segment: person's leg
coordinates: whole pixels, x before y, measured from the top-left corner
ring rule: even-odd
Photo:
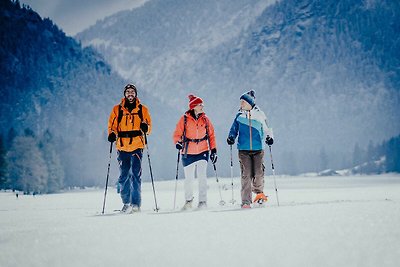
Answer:
[[[184,167],[185,180],[184,181],[184,191],[185,199],[186,201],[190,201],[193,200],[193,183],[195,176],[195,172],[196,164],[194,163],[192,163]]]
[[[132,179],[132,187],[131,200],[131,204],[134,206],[138,206],[140,209],[141,203],[141,181],[142,167],[141,169],[142,156],[143,152],[142,149],[137,149],[132,153],[131,157]]]
[[[264,172],[265,168],[264,163],[264,152],[263,150],[259,152],[258,152],[253,155],[254,178],[253,180],[252,191],[256,194],[263,193],[264,187]]]
[[[239,151],[238,156],[239,154],[239,159],[241,171],[241,194],[242,204],[250,204],[252,201],[251,181],[252,165],[251,158],[248,151]]]
[[[131,158],[130,153],[122,151],[118,151],[117,154],[117,158],[119,165],[120,175],[118,181],[120,185],[120,194],[123,204],[130,204],[131,202],[131,189],[130,174],[129,174]]]
[[[197,176],[199,184],[199,202],[206,202],[207,200],[207,161],[205,160],[200,160],[196,162]]]

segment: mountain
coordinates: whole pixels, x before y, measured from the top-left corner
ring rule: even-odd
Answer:
[[[250,89],[255,89],[258,104],[267,114],[274,129],[276,142],[274,146],[277,168],[280,172],[295,173],[316,170],[320,164],[319,150],[325,149],[330,169],[348,167],[355,143],[366,146],[370,140],[377,143],[397,135],[400,131],[400,67],[400,29],[400,4],[396,1],[317,1],[311,0],[253,1],[203,1],[151,0],[140,8],[115,14],[101,21],[76,36],[85,45],[93,45],[123,77],[137,79],[150,94],[160,99],[168,106],[186,108],[188,93],[195,93],[205,99],[207,113],[215,122],[222,160],[229,161],[225,139],[238,105],[239,96]],[[172,125],[176,118],[169,118]]]
[[[92,48],[84,48],[75,39],[68,37],[49,19],[43,19],[34,11],[26,6],[21,7],[18,1],[1,1],[0,8],[0,105],[0,137],[27,134],[38,139],[45,135],[50,135],[55,150],[60,157],[65,174],[65,186],[103,185],[106,175],[109,147],[107,140],[107,123],[112,107],[117,104],[123,96],[123,89],[127,81],[117,74],[101,55]],[[138,95],[143,103],[152,107],[161,105],[159,101],[140,89],[140,84]],[[119,171],[113,155],[112,181],[116,180]],[[164,125],[162,118],[154,116],[155,130]],[[155,139],[152,152],[157,152],[156,148],[163,140]],[[10,150],[13,144],[10,140],[3,143],[6,150]],[[29,152],[20,150],[13,154],[18,161],[18,153]],[[49,157],[50,150],[44,158]],[[169,115],[166,110],[163,115]],[[152,142],[151,135],[148,142]]]

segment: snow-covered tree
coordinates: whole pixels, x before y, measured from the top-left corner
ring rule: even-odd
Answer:
[[[357,142],[354,148],[353,155],[353,166],[359,165],[359,164],[363,163],[365,152],[360,146]]]
[[[15,138],[11,147],[7,154],[7,159],[9,166],[9,176],[12,189],[16,190],[20,190],[26,193],[38,193],[45,192],[47,181],[49,176],[46,163],[43,158],[42,154],[37,145],[35,138],[29,135],[27,136],[19,136]]]

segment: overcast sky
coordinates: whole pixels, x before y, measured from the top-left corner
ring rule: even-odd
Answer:
[[[20,4],[27,4],[43,18],[48,17],[64,31],[68,35],[72,36],[79,32],[96,23],[96,21],[110,15],[122,10],[134,8],[140,6],[148,0],[20,0]]]

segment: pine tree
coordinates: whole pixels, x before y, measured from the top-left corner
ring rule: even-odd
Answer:
[[[14,139],[12,146],[7,154],[7,160],[9,164],[9,174],[11,186],[12,189],[22,191],[26,193],[39,193],[46,192],[46,186],[48,178],[48,172],[46,164],[38,147],[35,138],[32,136],[19,136]]]
[[[59,154],[54,144],[53,137],[50,131],[46,130],[42,138],[39,146],[41,150],[48,169],[48,179],[46,189],[47,193],[53,193],[58,191],[63,188],[64,182],[64,171]]]
[[[392,138],[387,142],[386,147],[386,158],[387,166],[386,171],[389,172],[400,172],[400,134],[398,137]]]
[[[378,155],[375,147],[372,142],[373,141],[370,141],[368,146],[367,153],[367,161],[373,161],[379,159],[379,155]]]
[[[6,155],[6,151],[3,140],[2,136],[0,136],[0,189],[5,189],[7,186],[7,166]]]
[[[12,146],[11,145],[14,139],[17,135],[17,133],[14,128],[10,128],[8,132],[7,139],[8,146]]]
[[[320,151],[319,162],[319,170],[326,170],[328,167],[328,158],[324,147],[322,147]]]
[[[365,153],[360,147],[358,143],[357,142],[354,148],[353,155],[353,166],[356,166],[362,163],[364,158]]]

